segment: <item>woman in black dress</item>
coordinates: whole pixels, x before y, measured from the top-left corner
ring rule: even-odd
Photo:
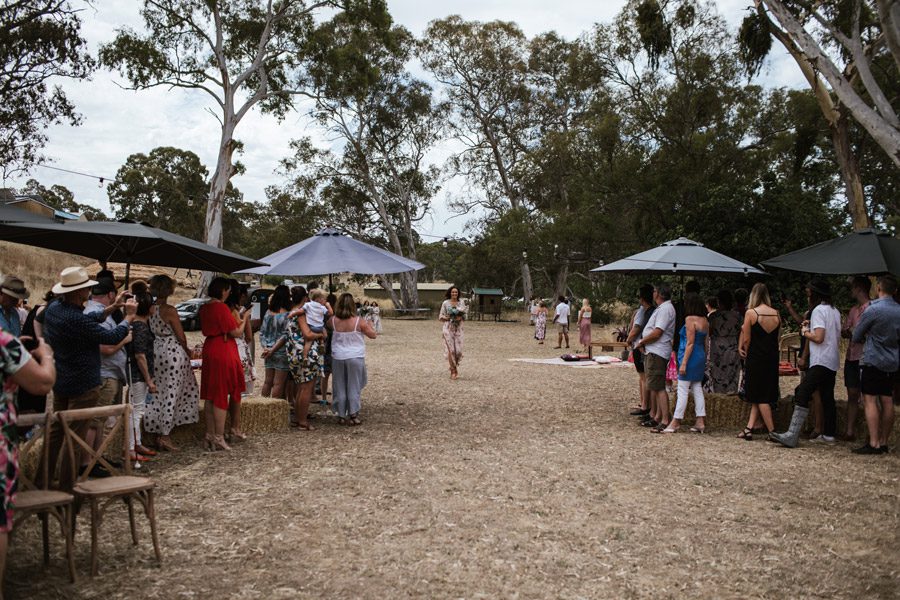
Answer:
[[[746,365],[743,399],[752,404],[748,424],[738,437],[748,440],[752,440],[752,428],[760,415],[768,431],[774,431],[773,410],[780,396],[778,367],[779,359],[779,337],[781,321],[779,314],[771,305],[770,295],[765,285],[757,282],[752,289],[741,332],[739,351]]]

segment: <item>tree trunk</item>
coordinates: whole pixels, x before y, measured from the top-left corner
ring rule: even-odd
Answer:
[[[530,268],[526,260],[523,257],[521,264],[522,278],[523,294],[524,302],[527,303],[531,298],[533,294],[533,286]]]
[[[376,278],[378,283],[388,294],[395,309],[398,308],[406,308],[403,303],[394,290],[392,282],[384,275],[377,275]]]
[[[234,149],[234,125],[232,118],[226,117],[225,124],[222,128],[217,165],[210,182],[210,188],[205,221],[205,242],[210,245],[221,248],[223,240],[222,224],[225,198],[228,184],[233,171],[232,161]],[[197,293],[198,297],[204,295],[213,275],[213,272],[203,271]]]
[[[569,267],[568,263],[564,263],[557,272],[555,284],[555,296],[558,297],[567,295],[567,283],[569,271]]]
[[[417,272],[415,271],[400,273],[401,294],[404,307],[410,309],[415,309],[419,308],[419,300],[417,288]]]
[[[867,210],[864,191],[858,162],[850,144],[848,117],[843,111],[839,111],[839,116],[835,123],[830,127],[836,156],[840,168],[841,176],[845,186],[848,207],[854,230],[870,228],[872,224]]]

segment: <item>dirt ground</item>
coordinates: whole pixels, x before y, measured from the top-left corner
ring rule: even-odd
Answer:
[[[88,579],[89,531],[81,520],[76,543],[79,583],[67,583],[60,541],[54,541],[51,568],[42,567],[37,520],[20,529],[10,551],[5,588],[9,598],[667,598],[897,598],[900,594],[900,452],[871,458],[852,455],[847,444],[782,449],[764,441],[735,440],[737,429],[701,435],[652,436],[626,415],[637,396],[635,372],[628,368],[581,369],[509,362],[508,357],[552,357],[560,352],[535,345],[525,324],[468,323],[460,380],[451,382],[442,355],[437,321],[387,321],[383,336],[369,345],[369,378],[360,427],[342,427],[327,419],[317,420],[317,430],[254,437],[230,453],[208,453],[195,446],[147,464],[158,486],[158,516],[165,563],[161,569],[154,563],[146,522],[141,522],[141,545],[130,546],[125,506],[111,510],[101,536],[101,577]]]

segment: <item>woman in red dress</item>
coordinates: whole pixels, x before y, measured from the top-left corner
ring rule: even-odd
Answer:
[[[241,323],[235,319],[224,301],[230,293],[231,285],[227,278],[217,277],[209,285],[208,292],[211,300],[200,308],[200,320],[203,333],[206,337],[202,354],[201,382],[200,397],[205,400],[204,409],[207,430],[206,445],[211,450],[231,450],[224,438],[226,416],[230,412],[232,419],[232,436],[243,438],[240,428],[240,407],[241,393],[245,390],[244,374],[235,339],[243,335],[250,312],[244,312]]]

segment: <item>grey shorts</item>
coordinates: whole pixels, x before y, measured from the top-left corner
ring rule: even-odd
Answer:
[[[568,322],[564,323],[558,322],[557,324],[558,332],[561,334],[568,333],[569,331],[569,326]]]
[[[669,360],[652,353],[646,353],[644,357],[645,384],[648,390],[656,392],[665,391],[666,387],[666,372]]]

